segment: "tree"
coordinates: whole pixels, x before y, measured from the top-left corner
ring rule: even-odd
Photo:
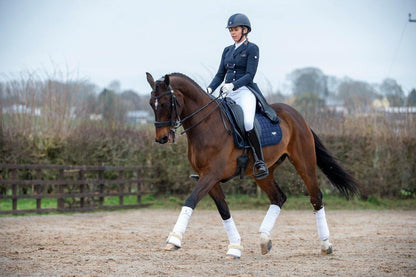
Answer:
[[[97,96],[97,86],[86,81],[83,81],[78,84],[78,88],[76,108],[76,115],[79,117],[87,117],[91,114],[95,113],[99,113],[102,112],[96,109],[98,109]]]
[[[338,88],[338,97],[344,101],[345,105],[350,111],[359,110],[363,110],[371,105],[374,100],[380,98],[375,89],[369,84],[365,82],[361,81],[357,81],[349,79],[345,79],[347,80],[342,81]]]
[[[129,90],[122,92],[120,96],[123,106],[129,111],[136,110],[140,110],[140,98],[138,94],[132,90]]]
[[[117,94],[119,94],[121,91],[121,85],[120,81],[116,80],[113,80],[107,87],[107,89],[112,91]]]
[[[340,79],[334,76],[328,76],[327,74],[326,79],[326,81],[328,93],[328,96],[332,95],[336,95],[339,86],[341,81]]]
[[[285,98],[280,91],[275,91],[277,92],[267,95],[266,98],[268,103],[279,103],[285,102]]]
[[[317,95],[313,93],[309,93],[311,94],[304,94],[301,96],[297,96],[295,99],[294,103],[294,107],[304,114],[305,117],[309,115],[317,114],[319,110],[325,106],[325,101]]]
[[[119,122],[123,122],[124,121],[125,109],[124,110],[121,104],[120,106],[120,100],[118,95],[113,91],[106,89],[104,89],[100,94],[98,98],[99,108],[99,110],[101,110],[103,117],[104,120],[111,122],[115,121]]]
[[[5,96],[6,93],[5,92],[5,86],[1,81],[0,84],[0,100],[2,100],[1,103],[2,101],[3,103],[3,99],[7,98]]]
[[[328,95],[327,78],[320,69],[311,67],[294,70],[288,77],[292,82],[292,89],[295,99],[294,106],[306,115],[316,113],[321,108],[325,106],[324,98]]]
[[[385,96],[386,96],[390,104],[390,106],[403,106],[405,101],[405,96],[403,91],[400,85],[393,79],[388,78],[383,80],[382,84],[380,86],[380,92]]]
[[[296,96],[310,95],[311,93],[316,95],[320,98],[324,98],[328,95],[327,78],[320,69],[312,67],[297,69],[290,73],[288,77],[292,82],[293,93],[295,97]]]
[[[407,105],[410,106],[416,106],[416,89],[414,89],[416,88],[412,89],[407,98]]]

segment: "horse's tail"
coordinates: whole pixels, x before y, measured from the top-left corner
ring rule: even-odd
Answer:
[[[315,143],[315,149],[317,160],[317,165],[329,180],[333,186],[335,186],[348,200],[359,193],[358,185],[359,187],[358,181],[350,174],[343,169],[338,163],[335,157],[326,149],[321,141],[315,133],[311,130],[313,134]]]

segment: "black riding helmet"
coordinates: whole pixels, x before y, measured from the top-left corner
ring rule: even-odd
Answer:
[[[227,24],[227,28],[230,28],[240,26],[245,27],[249,30],[246,33],[242,32],[241,36],[238,42],[240,42],[243,38],[245,36],[251,31],[251,25],[249,20],[247,16],[243,14],[239,13],[232,15],[229,19]]]
[[[247,33],[251,32],[251,25],[249,20],[247,16],[243,14],[239,13],[232,15],[228,20],[226,29],[227,28],[229,28],[238,26],[242,26],[247,27],[248,31]]]

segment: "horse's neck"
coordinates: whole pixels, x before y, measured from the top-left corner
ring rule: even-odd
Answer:
[[[181,117],[186,117],[194,112],[198,109],[209,103],[211,99],[200,87],[188,80],[179,78],[178,79],[174,79],[175,83],[173,86],[179,90],[182,94],[184,98],[184,105]]]
[[[184,129],[189,129],[188,135],[191,133],[194,134],[202,135],[212,131],[221,120],[220,110],[218,107],[217,103],[213,102],[211,97],[210,97],[198,86],[192,83],[187,80],[182,80],[176,83],[176,87],[180,90],[183,95],[184,99],[184,105],[181,116],[182,119],[187,117],[195,113],[195,114],[185,121],[183,124]],[[213,127],[207,129],[207,125]],[[189,135],[188,139],[193,139]],[[203,109],[201,111],[197,112],[199,109]]]

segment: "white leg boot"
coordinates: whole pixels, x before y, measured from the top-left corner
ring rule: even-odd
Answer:
[[[235,224],[232,217],[228,218],[230,219],[224,220],[223,219],[223,224],[228,236],[230,243],[228,247],[227,256],[228,258],[239,259],[241,256],[243,248],[243,246],[241,246],[241,238],[239,234]]]
[[[260,242],[261,252],[263,255],[267,254],[270,250],[272,246],[271,237],[270,239],[271,234],[271,230],[272,230],[279,215],[281,210],[279,206],[273,204],[271,205],[270,205],[269,209],[261,225],[259,230],[260,234]]]
[[[169,235],[166,244],[166,246],[165,250],[176,250],[181,247],[181,243],[182,237],[186,229],[191,216],[193,211],[193,209],[189,207],[183,206],[179,216],[175,225],[172,232]]]
[[[316,220],[318,233],[321,243],[321,249],[322,253],[327,254],[331,254],[332,252],[332,245],[329,241],[329,231],[326,219],[324,206],[319,211],[315,211]]]

